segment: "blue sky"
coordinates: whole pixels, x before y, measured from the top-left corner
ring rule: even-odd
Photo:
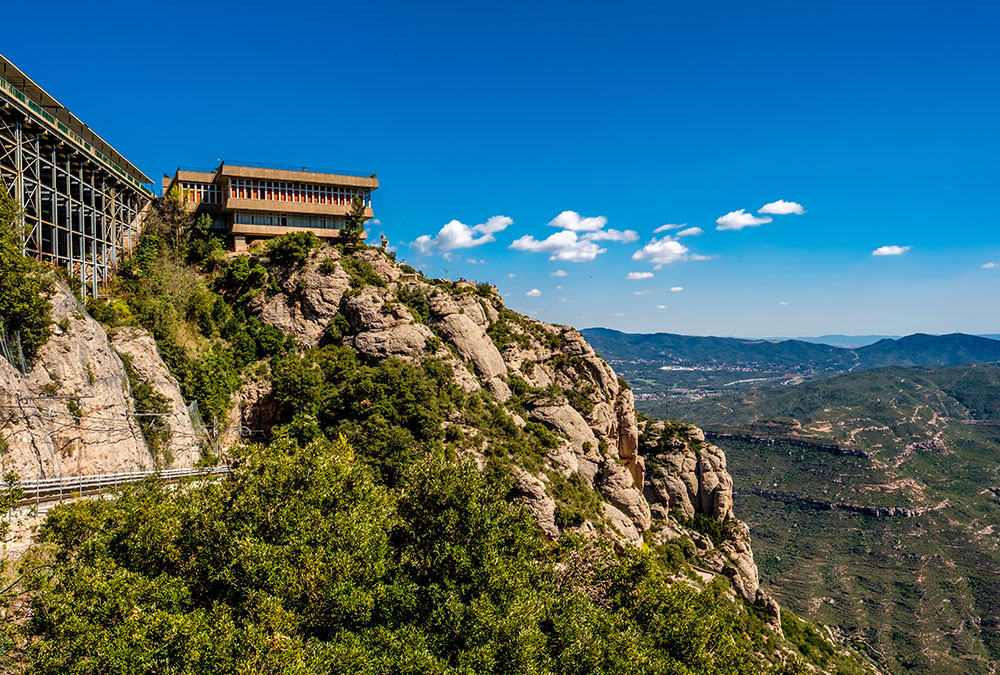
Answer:
[[[841,333],[1000,332],[1000,228],[997,223],[1000,79],[999,6],[985,2],[693,3],[269,3],[249,1],[238,3],[171,3],[169,7],[115,2],[46,4],[45,33],[8,31],[0,50],[152,177],[183,164],[211,166],[220,158],[378,172],[375,238],[384,231],[403,259],[429,274],[494,281],[513,308],[554,322],[628,330],[754,336]],[[718,219],[738,210],[772,222],[721,231]],[[9,26],[38,22],[37,8],[22,3],[3,9]],[[780,200],[801,205],[805,214],[761,215],[760,208]],[[897,255],[871,255],[886,245],[906,249]],[[687,225],[654,235],[666,224]],[[654,274],[630,281],[628,273]]]

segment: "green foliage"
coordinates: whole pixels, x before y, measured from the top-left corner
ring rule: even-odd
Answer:
[[[140,429],[147,446],[157,460],[158,465],[165,463],[169,464],[174,458],[166,450],[173,434],[168,422],[162,416],[173,412],[169,399],[161,394],[149,383],[141,379],[133,366],[133,361],[131,355],[119,353],[128,379]]]
[[[345,219],[345,224],[340,232],[341,236],[345,241],[345,245],[350,249],[360,246],[364,235],[364,224],[367,220],[366,209],[363,201],[360,196],[356,195],[352,197],[350,209]]]
[[[206,213],[202,213],[196,220],[192,229],[186,255],[187,263],[202,266],[212,259],[224,250],[224,242],[222,237],[212,232],[212,217]]]
[[[320,266],[320,270],[322,274],[328,275],[333,274],[337,268],[337,264],[335,260],[331,258],[327,258],[322,261]]]
[[[556,470],[548,473],[549,481],[549,492],[556,501],[555,522],[561,527],[569,527],[579,525],[587,519],[597,523],[603,518],[602,501],[598,493],[576,471],[567,477]]]
[[[716,547],[720,547],[726,538],[726,530],[725,523],[714,519],[702,513],[696,513],[693,519],[681,519],[681,523],[687,528],[692,529],[705,535],[711,540]]]
[[[396,293],[396,298],[408,308],[415,321],[426,324],[429,324],[431,320],[431,313],[429,301],[425,292],[419,287],[402,286]]]
[[[767,670],[753,653],[765,644],[757,623],[714,591],[698,593],[670,581],[651,554],[629,550],[617,555],[606,545],[570,538],[549,546],[530,516],[504,499],[508,485],[484,475],[471,463],[452,464],[433,452],[408,468],[395,489],[385,487],[344,443],[313,442],[303,447],[281,441],[239,451],[232,479],[171,488],[152,481],[126,489],[117,500],[85,500],[54,508],[41,532],[44,545],[27,567],[34,597],[26,657],[33,673],[217,672],[382,673],[758,673]]]
[[[268,287],[269,276],[266,268],[259,263],[257,259],[244,254],[229,261],[221,275],[215,280],[215,290],[223,295],[232,304],[239,306],[244,304],[263,291]]]
[[[52,333],[51,306],[46,296],[53,290],[46,267],[21,254],[21,234],[16,227],[18,212],[17,206],[9,196],[5,186],[0,181],[0,333],[16,334],[19,338],[21,348],[26,358],[31,359],[48,340]]]
[[[301,266],[308,258],[311,251],[319,245],[320,241],[312,231],[294,231],[270,240],[267,244],[267,254],[269,261],[273,264],[281,267],[290,268]]]
[[[160,241],[168,248],[172,255],[184,257],[194,223],[194,213],[188,209],[183,200],[179,186],[175,184],[163,197],[155,202],[153,210],[144,223],[144,232]]]
[[[75,397],[66,399],[66,406],[68,411],[78,420],[82,418],[84,414],[78,398]]]
[[[12,509],[19,504],[23,496],[23,490],[20,485],[18,476],[14,472],[9,472],[3,476],[3,482],[0,486],[0,543],[5,541],[10,528],[9,516]],[[0,451],[7,452],[6,443],[0,436]],[[0,556],[0,574],[4,573],[5,560]],[[4,599],[0,595],[0,600]]]
[[[351,285],[356,291],[368,286],[386,287],[386,282],[378,274],[369,262],[361,259],[350,257],[344,257],[339,260],[341,264],[350,277]]]

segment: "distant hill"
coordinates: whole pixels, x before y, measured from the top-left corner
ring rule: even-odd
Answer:
[[[833,346],[853,348],[865,346],[886,339],[895,339],[901,337],[897,335],[856,335],[830,334],[814,337],[801,337],[791,338],[799,341],[829,345]]]
[[[874,368],[787,386],[748,389],[692,400],[679,397],[638,402],[642,412],[698,424],[726,454],[737,487],[736,506],[751,529],[756,558],[768,587],[781,604],[865,641],[882,655],[889,673],[992,674],[1000,671],[1000,552],[997,547],[1000,513],[1000,365],[977,363],[950,367]],[[873,345],[865,359],[977,358],[991,355],[995,346],[972,336],[915,336]]]
[[[858,362],[850,351],[842,348],[796,340],[759,340],[740,338],[691,336],[666,333],[644,334],[631,334],[605,328],[589,328],[581,331],[596,350],[610,360],[653,360],[669,362],[675,365],[716,364],[755,364],[795,368],[807,364],[815,368],[833,368],[846,370]]]
[[[632,334],[605,328],[591,328],[581,331],[598,352],[611,361],[659,361],[666,365],[691,366],[754,365],[760,368],[787,368],[797,371],[843,371],[891,366],[944,366],[978,362],[1000,362],[1000,340],[958,333],[943,335],[916,334],[896,339],[888,337],[858,348],[837,347],[814,340],[768,340],[691,336],[666,333]],[[833,336],[848,339],[853,336]]]
[[[946,366],[977,362],[993,362],[1000,361],[1000,341],[982,337],[959,333],[944,335],[913,334],[896,340],[888,339],[855,350],[859,356],[863,368],[875,368],[887,366]]]

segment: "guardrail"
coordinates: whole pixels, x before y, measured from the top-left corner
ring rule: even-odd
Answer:
[[[22,481],[18,485],[24,493],[19,505],[61,500],[72,495],[87,495],[100,493],[120,485],[139,482],[149,477],[156,477],[165,482],[175,481],[189,477],[211,477],[229,474],[230,468],[227,464],[213,467],[141,471],[104,474],[83,475]]]
[[[0,88],[6,91],[59,132],[72,139],[79,145],[111,169],[121,178],[153,198],[157,195],[146,185],[137,180],[85,140],[29,98],[21,91],[0,77]]]

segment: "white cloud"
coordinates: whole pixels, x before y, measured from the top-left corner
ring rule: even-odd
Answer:
[[[675,237],[690,236],[695,236],[703,234],[703,230],[699,227],[692,227],[680,231],[676,233]]]
[[[557,285],[555,289],[561,291],[565,288],[561,285]]]
[[[790,304],[786,301],[781,301],[780,300],[779,305],[783,306],[787,306]]]
[[[495,241],[494,234],[505,229],[513,223],[512,219],[505,216],[500,215],[489,218],[486,222],[471,227],[457,220],[452,220],[443,226],[436,236],[422,235],[413,242],[413,247],[419,254],[428,255],[436,251],[446,252],[458,249],[468,248]]]
[[[564,277],[569,276],[567,272],[561,269],[559,269],[549,275],[555,277]]]
[[[730,212],[716,220],[717,224],[717,230],[740,230],[746,227],[752,227],[772,222],[772,218],[768,217],[759,218],[745,212],[745,208]]]
[[[681,286],[675,286],[670,288],[671,293],[672,292],[679,292],[683,291],[683,287]]]
[[[603,228],[607,223],[607,218],[603,216],[593,217],[581,217],[579,213],[567,210],[562,212],[547,224],[550,226],[575,232],[594,232]]]
[[[672,263],[679,260],[684,260],[688,258],[689,249],[681,244],[677,241],[665,237],[661,239],[654,238],[640,250],[635,252],[632,257],[635,260],[646,260],[660,265]]]
[[[516,278],[518,276],[514,273],[508,273],[507,278],[510,279]]]
[[[364,222],[364,226],[380,226],[382,223],[379,218],[371,218]]]
[[[612,229],[589,232],[583,235],[583,239],[590,241],[599,241],[604,240],[616,242],[632,242],[638,240],[638,235],[636,231],[632,230],[621,231]]]
[[[982,269],[987,269],[1000,268],[1000,263],[994,262],[988,262],[982,265]]]
[[[909,246],[886,245],[875,249],[872,253],[873,256],[894,256],[901,255],[911,249],[913,247]]]
[[[686,227],[686,222],[681,224],[665,224],[659,227],[654,230],[654,234],[662,233],[663,232],[672,230],[679,229]]]
[[[781,200],[777,201],[766,204],[759,209],[757,213],[777,215],[790,215],[788,214],[802,215],[806,212],[800,203],[792,202]]]
[[[647,289],[647,290],[638,291],[634,291],[633,294],[637,296],[646,295],[652,292],[652,291]]]
[[[597,244],[579,237],[576,232],[568,230],[562,230],[542,240],[537,240],[531,235],[525,235],[514,241],[508,248],[529,252],[542,252],[551,253],[549,260],[557,260],[571,262],[582,262],[592,260],[598,255],[606,252],[606,248],[601,248]]]
[[[655,307],[659,310],[666,310],[667,308],[667,306],[660,304],[662,305],[658,305]]]
[[[619,313],[614,313],[613,316],[617,318],[620,318],[625,316],[625,313],[621,312],[617,312]]]
[[[539,297],[543,294],[542,293],[539,289],[535,288],[530,290],[526,293],[526,297]]]
[[[652,278],[655,276],[653,272],[629,272],[626,277],[626,279],[631,280],[640,280]]]

